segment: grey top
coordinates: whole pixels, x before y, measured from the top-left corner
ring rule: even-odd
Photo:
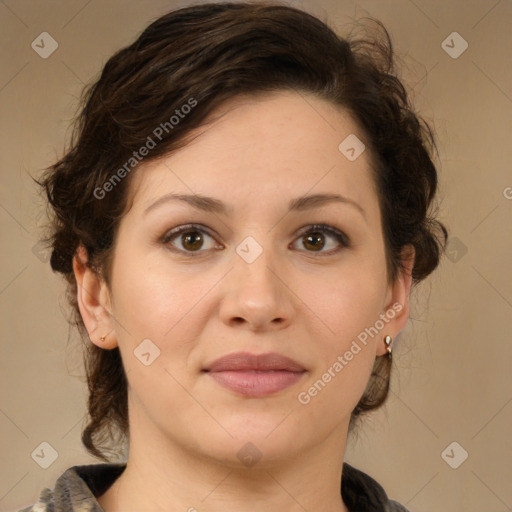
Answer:
[[[17,512],[104,512],[96,498],[102,495],[122,473],[126,467],[126,463],[103,463],[78,466],[74,466],[66,470],[57,480],[53,490],[46,488],[42,489],[37,503]],[[404,506],[388,498],[383,488],[370,476],[344,462],[342,471],[341,492],[343,500],[350,512],[410,512]]]

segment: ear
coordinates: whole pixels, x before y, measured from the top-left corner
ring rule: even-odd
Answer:
[[[91,341],[93,343],[101,348],[112,349],[117,346],[117,340],[111,307],[110,294],[106,282],[87,266],[88,257],[87,250],[81,244],[77,250],[73,259],[73,269],[77,285],[77,300],[80,312]],[[101,341],[101,337],[105,337],[105,341]]]
[[[390,335],[394,339],[401,331],[404,327],[409,317],[410,305],[409,305],[412,282],[412,271],[414,266],[415,256],[415,248],[411,245],[407,245],[402,249],[401,258],[402,264],[405,268],[400,270],[395,282],[390,284],[386,299],[386,306],[383,314],[389,319],[381,333],[382,340],[378,340],[376,348],[376,355],[381,356],[387,353],[387,348],[383,340],[386,335]]]

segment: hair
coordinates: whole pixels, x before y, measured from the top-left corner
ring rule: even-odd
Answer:
[[[50,267],[67,279],[67,299],[72,310],[70,322],[76,326],[83,340],[83,354],[89,393],[87,426],[82,431],[82,442],[91,455],[109,462],[108,452],[119,453],[109,445],[116,433],[129,438],[127,381],[118,347],[107,351],[91,343],[77,305],[77,290],[72,261],[80,244],[87,250],[88,266],[110,286],[110,272],[116,231],[128,205],[129,183],[139,163],[134,154],[158,139],[144,159],[144,163],[162,157],[187,144],[192,130],[199,127],[226,101],[240,95],[257,95],[288,90],[312,94],[346,110],[361,129],[369,155],[381,213],[389,282],[393,282],[404,269],[401,252],[409,244],[416,250],[412,276],[413,287],[428,276],[438,265],[448,237],[446,227],[434,217],[433,202],[437,187],[437,171],[431,157],[436,147],[432,128],[416,114],[404,86],[398,77],[391,38],[380,21],[369,18],[376,28],[375,36],[341,38],[324,22],[303,11],[277,2],[252,1],[202,4],[171,11],[150,24],[133,43],[114,54],[106,63],[98,80],[83,90],[80,108],[64,156],[44,171],[37,183],[46,195],[50,230],[45,240],[51,249]],[[358,416],[381,406],[387,397],[392,363],[388,357],[377,357],[366,390],[351,415],[350,427]]]

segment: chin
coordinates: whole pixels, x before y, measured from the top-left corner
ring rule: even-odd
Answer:
[[[213,446],[213,443],[204,447],[204,454],[209,458],[224,466],[234,469],[270,469],[281,463],[285,463],[289,464],[290,460],[304,452],[304,447],[302,443],[292,440],[288,437],[288,442],[281,438],[271,440],[262,435],[261,438],[247,436],[219,443]]]
[[[288,461],[296,455],[300,455],[307,447],[314,444],[313,433],[303,424],[299,425],[299,418],[292,419],[293,411],[287,418],[288,413],[272,414],[263,412],[251,414],[239,414],[235,417],[231,416],[224,421],[219,421],[226,431],[217,428],[214,436],[211,430],[201,435],[198,441],[202,446],[203,453],[212,459],[233,468],[253,467],[268,468],[280,462]],[[204,445],[207,439],[208,444]]]

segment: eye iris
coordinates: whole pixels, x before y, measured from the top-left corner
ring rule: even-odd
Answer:
[[[325,242],[321,239],[323,239],[323,235],[318,232],[314,232],[309,234],[305,237],[305,245],[311,244],[311,242],[313,246],[313,250],[320,250],[325,246]],[[314,243],[314,240],[321,240],[320,245]]]
[[[196,250],[200,248],[203,242],[201,234],[197,231],[192,231],[182,235],[182,242],[184,247],[190,250]],[[191,243],[192,247],[187,244]]]

